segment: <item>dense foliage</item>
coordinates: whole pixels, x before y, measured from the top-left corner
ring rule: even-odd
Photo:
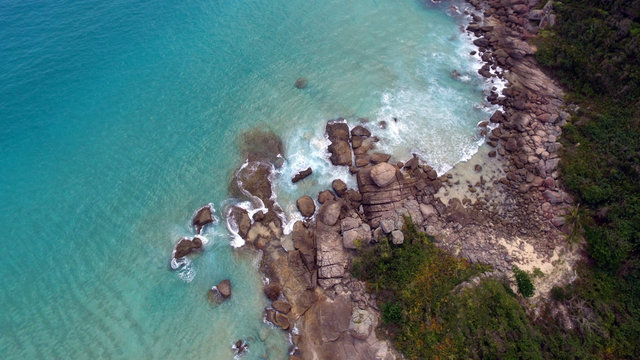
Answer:
[[[374,245],[361,248],[352,268],[353,274],[367,281],[370,290],[376,293],[381,307],[385,327],[398,349],[411,359],[454,358],[516,358],[523,356],[528,359],[541,358],[538,336],[530,324],[524,310],[511,290],[503,282],[487,278],[469,289],[457,288],[462,283],[489,268],[482,266],[472,266],[465,260],[456,258],[442,251],[423,233],[417,232],[414,226],[410,224],[405,229],[405,243],[399,246],[391,245],[387,238]]]
[[[565,307],[575,328],[568,332],[561,325],[549,318],[539,324],[549,336],[546,349],[557,358],[640,358],[640,299],[640,21],[640,0],[567,0],[554,3],[559,21],[553,29],[543,31],[539,37],[537,58],[567,87],[568,99],[580,106],[562,132],[565,148],[561,165],[563,182],[573,194],[579,204],[567,217],[573,234],[584,235],[592,263],[583,265],[579,273],[579,280],[566,289],[556,290],[552,293],[557,303]]]
[[[516,265],[513,268],[514,275],[518,289],[518,292],[525,297],[533,297],[535,289],[533,284],[528,273],[520,269]]]

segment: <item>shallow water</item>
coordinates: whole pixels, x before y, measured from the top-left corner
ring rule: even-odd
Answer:
[[[325,189],[336,176],[348,180],[346,169],[337,170],[327,165],[323,132],[326,120],[343,116],[354,126],[360,117],[369,118],[368,127],[382,139],[380,151],[391,151],[402,161],[415,152],[441,172],[475,151],[479,144],[474,125],[489,116],[482,104],[485,82],[477,75],[478,59],[467,55],[474,48],[446,9],[409,0],[381,1],[361,0],[312,2],[297,0],[155,2],[127,1],[0,1],[0,164],[0,243],[2,250],[0,297],[0,347],[5,358],[232,358],[230,345],[239,338],[249,341],[248,359],[285,359],[289,345],[286,335],[262,322],[262,309],[268,304],[260,289],[262,282],[255,255],[232,247],[221,209],[229,203],[228,184],[232,171],[243,162],[238,150],[239,134],[256,127],[276,131],[286,143],[287,160],[275,187],[283,208],[299,195]],[[210,201],[217,210],[218,224],[206,230],[206,250],[181,271],[169,271],[169,256],[179,237],[193,234],[189,224],[194,210]],[[225,277],[231,279],[233,296],[218,308],[207,304],[206,291]],[[294,187],[290,183],[291,175],[311,165],[315,174]],[[298,76],[309,79],[304,91],[292,87]],[[382,119],[388,123],[386,131],[375,127]],[[463,74],[459,80],[450,75],[453,69]]]

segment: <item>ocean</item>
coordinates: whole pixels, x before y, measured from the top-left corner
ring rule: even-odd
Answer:
[[[462,30],[464,20],[445,4],[407,0],[304,1],[300,0],[86,1],[0,0],[0,248],[3,254],[0,266],[0,348],[5,359],[176,359],[231,359],[231,345],[240,338],[249,342],[249,351],[242,359],[287,359],[289,348],[288,335],[263,322],[264,298],[258,254],[236,246],[224,220],[224,208],[240,200],[230,198],[228,186],[233,173],[243,162],[239,149],[243,133],[256,129],[273,131],[283,139],[287,158],[274,183],[277,196],[291,223],[296,219],[294,200],[305,193],[314,196],[338,177],[355,186],[347,171],[329,166],[324,135],[326,120],[342,117],[353,126],[362,120],[380,140],[379,151],[392,153],[397,160],[408,160],[415,153],[441,173],[471,156],[483,142],[475,124],[488,118],[492,110],[483,100],[490,85],[476,73],[481,64],[470,39]],[[195,209],[210,202],[216,210],[217,223],[205,230],[205,251],[176,272],[169,269],[171,251],[180,237],[194,234],[190,224]],[[217,307],[208,303],[205,292],[223,279],[231,279],[233,297]],[[294,186],[289,179],[308,165],[315,173]],[[294,88],[295,80],[302,77],[309,82],[305,89]]]

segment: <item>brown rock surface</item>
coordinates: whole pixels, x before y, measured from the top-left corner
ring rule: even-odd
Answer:
[[[392,183],[396,178],[396,168],[392,165],[385,162],[376,165],[372,167],[370,171],[370,175],[374,183],[379,187],[383,188]]]

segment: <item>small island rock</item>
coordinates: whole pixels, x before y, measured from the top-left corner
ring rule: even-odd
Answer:
[[[174,258],[180,258],[186,256],[195,250],[202,248],[202,242],[200,238],[196,237],[190,239],[186,237],[181,239],[175,247]]]
[[[295,81],[294,86],[299,89],[303,89],[307,87],[308,81],[306,78],[301,78],[303,77],[299,78]]]
[[[312,174],[312,169],[313,168],[309,167],[308,168],[297,173],[292,179],[292,183],[296,183],[301,180],[302,180]]]
[[[193,218],[192,223],[195,229],[197,234],[200,234],[204,226],[210,223],[214,222],[214,217],[213,215],[214,211],[212,206],[213,205],[209,204],[204,206],[197,210]]]

